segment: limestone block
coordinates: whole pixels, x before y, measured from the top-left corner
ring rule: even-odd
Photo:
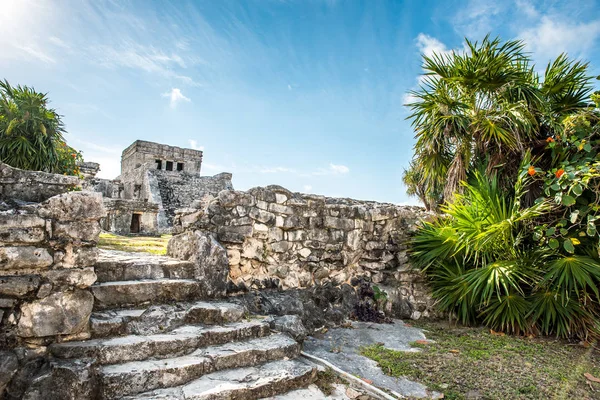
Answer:
[[[223,226],[218,228],[217,232],[218,234],[218,239],[223,242],[236,243],[243,243],[245,239],[252,236],[253,232],[253,226]]]
[[[17,330],[19,336],[24,337],[40,337],[72,334],[82,332],[87,326],[92,309],[94,299],[91,292],[83,290],[76,290],[71,292],[61,292],[55,293],[43,299],[25,303],[21,305],[21,316],[18,323]]]
[[[256,203],[256,205],[259,209],[264,210],[266,211],[268,208],[268,203],[265,201],[261,200],[257,200]]]
[[[271,248],[273,252],[278,253],[282,253],[287,252],[290,248],[290,243],[285,241],[279,241],[281,242],[276,242],[271,244]]]
[[[248,209],[246,207],[242,206],[236,206],[236,210],[239,216],[242,217],[246,216],[248,213]]]
[[[8,298],[0,298],[0,308],[12,308],[16,303],[16,299]]]
[[[279,193],[275,193],[275,199],[276,203],[283,204],[288,200],[288,197],[286,195]]]
[[[345,230],[351,230],[355,228],[354,220],[325,216],[324,219],[324,226],[327,228]]]
[[[284,226],[284,222],[285,222],[283,217],[281,216],[277,216],[275,222],[275,226],[281,228]]]
[[[258,208],[252,208],[249,213],[249,216],[254,219],[262,223],[268,224],[272,224],[275,220],[276,215],[272,213],[267,211],[262,210]]]
[[[241,259],[241,255],[239,250],[235,249],[228,249],[227,252],[230,267],[239,264]]]
[[[51,265],[53,261],[53,258],[48,251],[48,249],[29,246],[24,246],[20,247],[0,247],[0,270],[23,269],[36,269],[45,268]]]
[[[221,206],[225,207],[246,206],[253,206],[255,202],[254,198],[248,193],[242,191],[228,190],[224,190],[219,192],[217,196]]]
[[[286,240],[289,241],[301,241],[305,240],[307,236],[307,232],[303,230],[294,230],[290,231],[286,231],[285,236]]]
[[[272,204],[269,204],[268,210],[273,213],[276,213],[288,215],[292,215],[295,213],[294,208],[287,206],[275,203],[270,203]]]
[[[298,253],[301,257],[305,258],[309,257],[312,251],[308,248],[303,248],[299,250]]]
[[[386,248],[386,244],[384,242],[376,241],[368,241],[365,245],[365,250],[369,251],[374,250],[382,250]]]
[[[102,198],[102,194],[98,192],[90,192],[82,191],[80,192],[71,192],[52,197],[41,204],[38,213],[42,218],[49,218],[60,221],[71,221],[98,220],[106,216],[106,211],[103,204]]]
[[[194,273],[194,277],[200,284],[200,290],[202,297],[222,296],[226,294],[227,278],[229,274],[229,262],[226,249],[210,234],[199,231],[189,231],[179,235],[173,236],[169,242],[167,252],[169,256],[183,260],[189,260],[195,264]]]
[[[234,219],[230,222],[231,226],[240,226],[251,225],[253,224],[253,220],[251,218],[247,217],[240,217],[242,218]]]
[[[21,275],[19,276],[0,276],[0,296],[19,297],[23,297],[36,291],[40,284],[41,280],[38,275]]]
[[[249,238],[243,243],[241,256],[244,258],[259,260],[260,261],[264,259],[265,253],[264,242],[253,238]]]
[[[37,243],[43,241],[45,237],[45,225],[46,221],[44,219],[32,214],[0,214],[0,241],[3,243]]]
[[[270,241],[282,241],[284,233],[282,229],[275,227],[271,227],[273,228],[269,228],[269,237]]]
[[[97,277],[93,267],[87,267],[89,268],[75,269],[60,269],[48,271],[46,275],[47,279],[52,283],[54,287],[65,288],[69,287],[86,288],[90,286],[96,282]]]
[[[88,242],[97,243],[101,229],[99,223],[96,221],[74,221],[63,223],[57,222],[53,223],[52,236],[53,239],[72,240],[78,240]]]
[[[361,234],[359,230],[354,230],[347,233],[346,243],[348,247],[348,248],[354,251],[359,249],[361,244]]]

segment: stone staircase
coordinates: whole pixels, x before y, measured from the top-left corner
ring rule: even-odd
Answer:
[[[91,339],[77,342],[68,342],[51,345],[50,350],[54,358],[60,360],[94,359],[96,392],[99,399],[161,399],[165,400],[214,399],[255,399],[277,395],[310,384],[316,377],[316,366],[297,358],[302,347],[287,335],[270,331],[269,324],[262,318],[249,318],[241,306],[226,302],[209,302],[196,299],[197,282],[193,280],[194,264],[165,257],[102,250],[95,270],[99,280],[91,287],[96,301],[91,319]]]

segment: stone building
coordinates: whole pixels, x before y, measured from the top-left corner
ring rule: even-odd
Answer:
[[[118,233],[143,233],[148,234],[169,232],[173,224],[176,209],[188,207],[195,199],[199,199],[208,194],[216,195],[220,190],[233,189],[230,173],[223,173],[213,176],[200,176],[203,151],[137,140],[123,151],[121,161],[121,175],[113,180],[102,179],[94,177],[98,170],[98,164],[87,162],[80,165],[84,178],[84,189],[103,193],[107,216],[100,221],[103,229]]]

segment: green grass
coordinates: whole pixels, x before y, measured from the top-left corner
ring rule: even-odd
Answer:
[[[167,251],[167,244],[172,235],[162,235],[158,237],[130,236],[122,236],[109,233],[101,233],[100,235],[98,247],[106,249],[133,252],[141,252],[159,255],[165,255]]]
[[[446,399],[463,399],[473,397],[478,394],[482,399],[600,399],[600,383],[587,382],[584,372],[600,378],[600,354],[598,349],[546,338],[527,338],[493,335],[487,329],[450,326],[446,323],[419,322],[419,327],[425,329],[428,339],[434,341],[428,344],[412,344],[422,350],[418,352],[400,352],[387,349],[379,344],[363,348],[363,354],[377,362],[385,373],[398,377],[402,376],[421,382],[430,388],[444,394]]]

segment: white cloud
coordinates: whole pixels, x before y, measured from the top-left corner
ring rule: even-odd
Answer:
[[[347,166],[343,165],[338,165],[331,163],[330,164],[330,170],[335,174],[345,174],[349,172],[350,170]]]
[[[516,0],[516,2],[517,8],[528,16],[533,18],[538,17],[538,12],[534,5],[529,1],[527,0]]]
[[[506,11],[507,4],[500,2],[492,2],[488,0],[471,0],[464,7],[460,7],[460,11],[454,16],[453,20],[455,31],[462,36],[466,36],[472,40],[478,40],[482,39],[484,35],[494,30],[503,21],[500,17],[502,12]]]
[[[316,171],[311,174],[312,175],[320,176],[323,175],[336,175],[345,174],[349,173],[350,169],[347,166],[339,164],[330,163],[328,168],[320,168]]]
[[[572,56],[581,56],[591,49],[600,35],[600,20],[596,20],[588,23],[577,23],[563,19],[561,20],[547,16],[543,16],[538,25],[524,31],[519,35],[533,52],[535,57],[545,63],[551,58],[558,56],[561,52],[567,52]]]
[[[189,142],[190,148],[197,150],[204,151],[204,146],[198,146],[198,142],[196,140],[190,139]]]
[[[440,54],[449,52],[444,43],[433,37],[423,33],[419,33],[416,39],[417,46],[420,52],[426,56],[429,57],[435,53]]]
[[[304,184],[303,189],[305,192],[309,192],[314,188],[310,185],[305,185]]]
[[[170,92],[163,93],[162,96],[170,98],[170,107],[174,109],[175,108],[176,108],[179,103],[183,101],[186,102],[191,102],[191,99],[182,94],[181,90],[177,88],[172,88]]]

